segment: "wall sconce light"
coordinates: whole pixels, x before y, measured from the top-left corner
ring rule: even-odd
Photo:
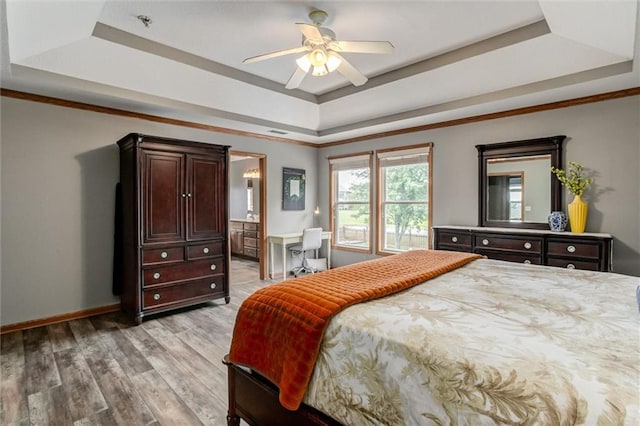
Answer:
[[[260,178],[260,173],[259,169],[255,168],[257,169],[252,169],[246,170],[243,174],[243,178],[250,179],[256,179]]]
[[[314,209],[314,214],[317,215],[321,214],[320,213],[320,209],[319,206],[316,206],[315,211]]]

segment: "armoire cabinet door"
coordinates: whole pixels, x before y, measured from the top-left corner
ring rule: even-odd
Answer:
[[[143,151],[142,157],[143,171],[142,191],[143,201],[143,243],[149,243],[179,241],[184,241],[185,237],[184,229],[185,201],[183,196],[184,192],[184,154],[150,151]]]
[[[226,206],[226,178],[225,165],[221,159],[213,159],[208,157],[193,155],[187,155],[187,212],[187,240],[224,237],[225,232],[224,213],[222,206]]]

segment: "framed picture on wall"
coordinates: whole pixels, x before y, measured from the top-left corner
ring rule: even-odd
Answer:
[[[305,170],[301,169],[288,168],[284,167],[283,170],[283,197],[282,210],[305,210]]]

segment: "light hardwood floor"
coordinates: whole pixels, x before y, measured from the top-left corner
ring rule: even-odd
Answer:
[[[146,321],[140,326],[136,326],[119,312],[2,335],[1,344],[1,392],[0,425],[226,425],[227,395],[226,367],[220,362],[229,349],[235,316],[240,304],[250,293],[274,281],[259,281],[258,263],[234,259],[231,263],[230,290],[231,302],[227,305],[221,300]]]

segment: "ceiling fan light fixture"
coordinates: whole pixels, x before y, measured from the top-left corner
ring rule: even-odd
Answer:
[[[340,58],[330,53],[329,53],[326,65],[327,68],[329,73],[334,71],[340,66],[341,62],[342,62]]]
[[[327,62],[327,56],[326,52],[322,49],[316,49],[309,53],[308,55],[310,63],[315,67],[320,67],[324,66]]]
[[[307,54],[306,54],[296,60],[298,67],[306,73],[308,73],[311,67],[312,66]]]
[[[329,71],[326,65],[321,65],[323,66],[314,66],[313,68],[312,75],[315,76],[323,76],[328,74],[330,72]]]
[[[340,58],[330,52],[328,54],[321,49],[317,49],[297,59],[296,62],[299,68],[307,74],[311,69],[312,76],[324,76],[336,70],[342,62]]]

